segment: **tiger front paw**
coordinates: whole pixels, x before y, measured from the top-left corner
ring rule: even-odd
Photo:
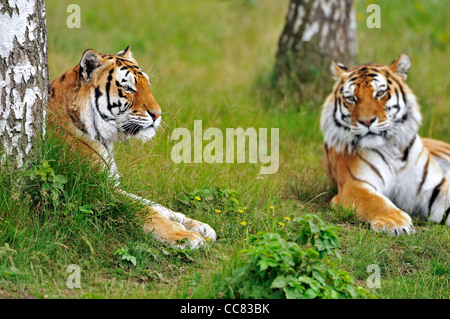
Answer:
[[[158,204],[152,205],[152,209],[157,212],[166,217],[172,221],[177,223],[181,225],[186,229],[197,233],[201,235],[205,241],[210,242],[214,242],[217,238],[216,232],[214,230],[211,226],[205,223],[192,219],[181,213],[173,211],[163,206]]]
[[[198,233],[207,241],[214,242],[217,238],[216,232],[214,230],[211,226],[205,223],[192,219],[186,217],[183,224],[186,228],[190,230]]]
[[[169,219],[164,216],[157,214],[152,214],[147,220],[144,226],[144,232],[149,233],[151,232],[158,241],[170,243],[173,246],[183,249],[189,246],[191,249],[195,249],[203,247],[206,243],[206,241],[200,233],[191,230],[187,230],[184,226],[177,222]]]
[[[197,232],[188,230],[182,230],[172,234],[172,238],[170,241],[172,245],[181,249],[188,247],[192,249],[196,249],[205,246],[206,242],[204,238]]]
[[[376,232],[385,232],[391,236],[396,236],[404,234],[411,234],[415,233],[415,229],[412,223],[411,217],[406,213],[402,211],[394,211],[396,212],[382,213],[377,214],[371,222],[372,229]]]

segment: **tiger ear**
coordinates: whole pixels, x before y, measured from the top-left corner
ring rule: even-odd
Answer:
[[[101,64],[101,58],[97,51],[93,50],[94,49],[89,49],[84,52],[82,57],[80,61],[80,65],[82,77],[88,82],[92,80],[92,74],[94,70],[98,68]]]
[[[117,53],[117,55],[122,57],[126,59],[133,59],[132,53],[130,49],[130,46],[127,46],[125,49]]]
[[[407,77],[407,73],[411,66],[411,62],[409,56],[405,54],[401,54],[401,55],[389,65],[390,69],[397,74],[405,81]]]
[[[335,80],[339,79],[342,74],[343,73],[349,69],[344,65],[342,63],[338,63],[333,60],[330,68],[333,75],[333,77]]]

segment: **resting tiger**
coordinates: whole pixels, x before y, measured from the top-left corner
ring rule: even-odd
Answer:
[[[156,131],[161,122],[161,110],[150,90],[148,77],[138,66],[129,47],[115,55],[100,54],[93,50],[88,50],[83,53],[80,63],[51,82],[49,90],[48,125],[64,135],[72,147],[79,148],[85,153],[103,162],[109,170],[111,177],[115,178],[118,186],[119,177],[113,151],[115,141],[126,139],[133,136],[144,140],[148,140],[155,136]],[[216,238],[216,232],[208,225],[189,218],[150,201],[124,191],[119,191],[139,201],[149,205],[149,213],[143,226],[145,232],[152,232],[159,239],[177,245],[178,241],[186,238],[191,248],[202,247],[206,242],[206,237],[213,242]]]
[[[324,166],[328,176],[337,186],[339,192],[332,200],[332,205],[340,205],[345,208],[354,208],[358,216],[371,224],[372,229],[378,232],[386,232],[391,235],[410,234],[415,232],[410,215],[419,214],[433,221],[450,225],[450,145],[440,141],[419,137],[417,133],[422,119],[416,97],[406,83],[407,73],[411,65],[409,57],[403,54],[389,65],[369,64],[348,68],[333,61],[332,68],[336,81],[333,90],[324,103],[321,116],[321,127],[324,137]]]

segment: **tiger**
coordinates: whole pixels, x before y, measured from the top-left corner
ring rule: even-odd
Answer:
[[[127,48],[115,54],[102,54],[93,49],[89,49],[84,52],[79,63],[49,83],[49,102],[47,112],[47,125],[66,138],[71,147],[78,150],[104,165],[118,190],[122,193],[148,206],[148,212],[142,226],[145,233],[152,233],[156,239],[183,248],[187,246],[194,248],[204,247],[207,241],[216,241],[216,232],[209,225],[187,217],[183,214],[171,210],[161,205],[120,189],[120,177],[114,156],[114,145],[116,141],[123,141],[131,137],[146,141],[153,138],[162,121],[161,109],[150,89],[149,77],[139,67],[128,45]]]
[[[407,54],[402,54],[389,65],[370,63],[348,68],[343,64],[332,61],[331,68],[335,81],[332,91],[327,97],[323,105],[320,117],[320,126],[323,136],[323,165],[327,176],[337,188],[337,194],[331,200],[332,208],[341,207],[354,210],[356,215],[364,222],[368,223],[375,232],[383,232],[393,236],[416,233],[411,216],[420,215],[431,221],[450,226],[450,145],[445,142],[419,136],[418,131],[422,122],[420,107],[416,97],[405,81],[412,62]]]

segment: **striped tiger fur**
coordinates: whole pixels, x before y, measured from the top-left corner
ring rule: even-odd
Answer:
[[[138,66],[129,47],[115,55],[101,54],[92,49],[84,52],[79,63],[57,78],[51,81],[49,89],[48,127],[64,137],[72,147],[80,149],[86,154],[97,160],[102,161],[109,170],[111,177],[115,178],[118,186],[120,181],[113,151],[115,141],[121,141],[133,136],[145,141],[154,137],[161,122],[161,110],[149,87],[149,78]],[[181,239],[187,238],[189,245],[193,248],[203,246],[206,242],[204,238],[208,238],[213,242],[216,238],[216,232],[208,225],[189,218],[180,213],[174,212],[160,205],[119,189],[123,193],[136,200],[149,205],[149,214],[143,229],[147,232],[152,232],[158,239],[175,244]]]
[[[341,205],[345,208],[354,208],[360,218],[370,223],[372,228],[378,232],[386,232],[391,235],[409,234],[415,232],[410,215],[419,214],[433,221],[450,226],[450,145],[443,142],[418,136],[418,132],[422,119],[419,105],[414,94],[405,82],[411,63],[407,55],[403,54],[389,65],[369,64],[348,68],[341,64],[332,62],[332,70],[336,80],[333,90],[324,103],[321,116],[321,127],[324,137],[324,166],[329,179],[338,187],[338,193],[332,200],[332,205]]]

